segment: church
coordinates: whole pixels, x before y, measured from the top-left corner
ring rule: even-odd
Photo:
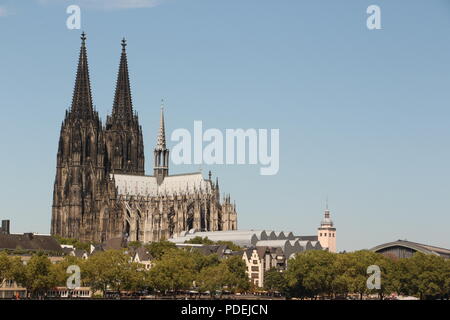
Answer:
[[[90,83],[85,34],[81,35],[81,46],[72,103],[61,125],[54,186],[52,211],[51,234],[63,237],[99,243],[114,238],[122,237],[129,241],[151,242],[170,238],[182,232],[193,229],[205,231],[225,231],[237,229],[237,217],[236,208],[228,194],[221,199],[218,180],[213,181],[210,172],[208,178],[204,178],[200,172],[173,175],[169,175],[169,150],[166,145],[164,114],[163,106],[161,106],[158,134],[153,152],[153,175],[146,175],[143,134],[138,116],[133,109],[128,67],[125,38],[121,44],[122,48],[112,112],[103,123],[93,105]]]

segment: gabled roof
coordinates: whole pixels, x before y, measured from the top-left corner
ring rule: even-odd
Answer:
[[[320,243],[319,241],[310,241],[311,245],[316,249],[318,250],[322,250],[323,248]]]
[[[260,259],[263,259],[266,254],[270,253],[270,249],[267,247],[256,247],[256,251]]]
[[[84,258],[82,257],[86,254],[87,256],[87,251],[82,249],[75,249],[72,251],[74,256],[80,258]]]
[[[267,255],[271,255],[273,259],[277,256],[285,256],[283,250],[279,247],[259,246],[255,246],[257,247],[253,247],[247,248],[244,252],[246,255],[246,259],[250,259],[254,251],[255,252],[257,253],[259,259],[262,260]]]
[[[188,244],[184,243],[182,244],[176,244],[177,247],[182,248],[187,248],[191,251],[197,251],[205,255],[216,254],[221,258],[222,257],[227,253],[228,247],[227,245],[213,245],[193,244]]]
[[[140,262],[146,261],[150,261],[154,259],[153,258],[149,251],[144,247],[141,247],[137,248],[134,254],[135,259],[136,257],[137,256]]]
[[[98,252],[103,251],[104,251],[102,244],[91,244],[90,249],[90,253],[91,255]]]
[[[64,247],[66,248],[62,248],[62,252],[66,255],[70,255],[74,250],[73,248]]]
[[[24,234],[0,234],[0,249],[21,250],[44,251],[48,251],[60,253],[64,253],[59,243],[52,236],[44,235],[35,235],[31,233],[26,233]]]
[[[243,252],[243,254],[245,254],[247,259],[249,259],[247,260],[251,259],[253,252],[255,249],[255,247],[250,247],[246,249]]]

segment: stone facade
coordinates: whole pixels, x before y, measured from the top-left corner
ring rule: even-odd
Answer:
[[[86,38],[83,33],[72,105],[61,125],[53,199],[51,234],[83,241],[103,242],[112,238],[125,237],[130,241],[156,241],[169,238],[176,234],[193,228],[206,231],[233,230],[237,229],[237,216],[235,204],[231,203],[230,196],[225,196],[221,201],[218,180],[213,182],[209,173],[209,179],[204,179],[200,172],[181,175],[169,175],[169,151],[166,146],[163,109],[161,108],[159,133],[154,151],[154,175],[146,176],[144,170],[145,161],[142,131],[137,114],[133,111],[126,53],[126,41],[122,40],[122,50],[112,113],[107,119],[105,127],[93,105],[89,76],[86,46]]]

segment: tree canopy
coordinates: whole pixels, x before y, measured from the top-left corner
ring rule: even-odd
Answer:
[[[174,293],[178,291],[191,290],[214,293],[223,291],[242,292],[249,290],[251,286],[245,262],[240,255],[232,255],[219,258],[216,254],[204,255],[200,251],[189,248],[178,249],[173,243],[163,241],[144,245],[154,258],[151,269],[147,270],[137,263],[132,262],[130,255],[124,250],[112,250],[95,253],[85,260],[72,256],[67,256],[60,262],[53,264],[47,256],[42,254],[35,254],[24,264],[20,256],[12,256],[0,251],[0,286],[6,280],[11,280],[27,288],[32,297],[41,296],[56,286],[65,286],[68,278],[67,268],[72,265],[80,266],[82,284],[104,293],[108,290],[133,292],[145,290],[161,293]],[[321,297],[335,298],[352,294],[362,298],[367,295],[377,294],[381,299],[393,293],[400,295],[410,295],[425,299],[448,299],[450,295],[450,260],[438,256],[415,253],[412,258],[397,259],[365,250],[338,254],[320,250],[311,250],[296,255],[288,261],[287,270],[269,269],[264,276],[264,289],[270,292],[279,292],[287,297],[308,298],[314,299]],[[368,289],[368,266],[377,266],[381,273],[381,288]]]

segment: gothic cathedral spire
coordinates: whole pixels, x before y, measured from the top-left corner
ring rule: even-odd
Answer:
[[[127,44],[124,38],[121,43],[122,48],[119,68],[113,105],[112,115],[107,117],[106,128],[107,142],[108,171],[113,173],[134,174],[144,175],[144,151],[142,131],[138,117],[133,110],[128,67],[126,48]]]
[[[81,36],[82,41],[80,50],[79,59],[73,96],[71,111],[72,116],[79,118],[92,118],[93,114],[93,107],[91,91],[89,75],[89,70],[88,65],[86,43],[86,36],[84,31]]]
[[[157,179],[158,184],[162,183],[165,177],[168,176],[169,157],[169,151],[166,146],[165,130],[164,115],[164,101],[162,100],[161,102],[160,121],[159,133],[157,138],[157,142],[156,146],[154,150],[154,175]]]
[[[160,124],[159,133],[157,138],[157,142],[156,149],[161,150],[167,149],[166,148],[165,130],[164,115],[164,110],[163,99],[161,104],[160,119]]]
[[[118,74],[112,114],[113,121],[122,121],[131,122],[133,118],[133,114],[132,99],[131,93],[127,59],[126,48],[126,41],[124,37],[121,44],[122,50]]]
[[[83,241],[90,240],[89,234],[102,231],[92,222],[97,211],[97,195],[107,190],[105,175],[104,146],[103,128],[97,112],[93,108],[89,76],[86,46],[86,36],[84,31],[81,36],[81,47],[71,109],[66,113],[66,117],[61,126],[57,157],[57,164],[53,197],[51,234],[71,238],[75,237]]]

